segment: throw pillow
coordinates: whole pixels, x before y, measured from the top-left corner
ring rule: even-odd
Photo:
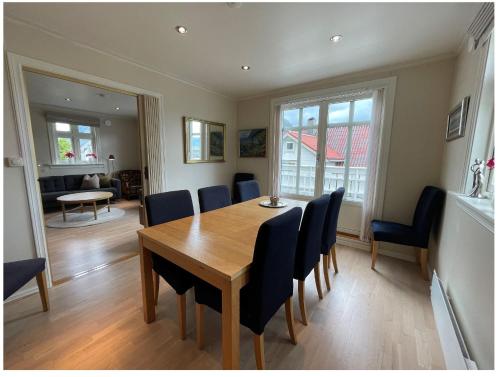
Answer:
[[[111,186],[111,177],[107,175],[105,175],[99,177],[99,184],[100,188],[110,188]]]
[[[96,189],[100,188],[99,183],[99,176],[96,174],[92,175],[94,176],[89,176],[87,173],[83,178],[81,189]]]

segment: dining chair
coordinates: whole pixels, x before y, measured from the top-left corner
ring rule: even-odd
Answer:
[[[297,250],[295,256],[294,279],[298,280],[299,304],[301,312],[302,322],[307,325],[307,319],[304,294],[304,287],[305,279],[314,268],[316,286],[319,298],[323,298],[320,278],[319,265],[321,250],[322,236],[325,218],[330,199],[330,195],[324,195],[309,202],[306,207],[300,228],[297,245]]]
[[[333,264],[335,273],[338,273],[338,269],[336,257],[336,238],[338,218],[345,190],[342,186],[330,194],[330,197],[328,207],[325,218],[325,222],[323,230],[322,239],[323,269],[327,291],[331,289],[328,272],[330,260]]]
[[[414,213],[412,225],[407,225],[393,222],[378,220],[373,220],[371,223],[373,233],[372,250],[372,263],[371,268],[375,269],[378,251],[378,242],[382,241],[416,247],[420,249],[419,259],[421,270],[421,274],[424,280],[429,280],[427,269],[428,247],[429,238],[431,229],[434,222],[440,214],[444,205],[445,193],[442,189],[431,186],[426,186],[422,192],[418,202]]]
[[[296,207],[263,223],[259,229],[254,248],[253,260],[250,269],[249,283],[240,290],[240,323],[254,332],[254,346],[257,368],[265,369],[264,348],[264,329],[267,323],[284,303],[289,334],[293,344],[297,344],[294,326],[292,298],[293,294],[293,280],[294,264],[298,233],[302,212],[302,208]],[[195,284],[196,318],[197,330],[197,342],[200,350],[203,346],[203,311],[205,304],[220,313],[222,309],[222,298],[221,291],[208,283],[198,280]]]
[[[198,190],[198,196],[200,208],[201,213],[225,207],[231,205],[231,199],[229,189],[226,185],[219,185],[218,186],[214,186],[202,188]]]
[[[239,193],[237,189],[237,183],[243,181],[254,180],[255,178],[254,174],[252,173],[245,173],[237,172],[239,173],[235,173],[233,181],[233,204],[237,204],[237,203],[241,202],[241,198],[239,197]]]
[[[258,183],[256,180],[250,180],[248,181],[241,181],[236,183],[237,192],[237,196],[239,197],[241,202],[247,201],[253,199],[260,197],[260,191]]]
[[[178,317],[181,339],[185,339],[186,335],[186,292],[193,286],[194,279],[193,275],[173,263],[154,253],[151,253],[154,273],[155,298],[155,306],[158,302],[160,275],[175,290],[177,295]],[[145,202],[148,222],[148,226],[152,226],[194,215],[194,211],[191,196],[189,190],[179,190],[149,195],[145,197]]]

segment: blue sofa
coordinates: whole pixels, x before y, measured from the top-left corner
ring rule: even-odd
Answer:
[[[113,194],[112,200],[119,199],[121,198],[121,183],[119,179],[113,178],[110,180],[111,187],[104,187],[97,189],[91,189],[89,190],[81,189],[84,174],[78,175],[52,176],[45,177],[41,177],[37,180],[39,181],[44,212],[55,209],[60,209],[60,204],[57,200],[57,197],[68,194],[90,191],[102,191],[109,192]]]

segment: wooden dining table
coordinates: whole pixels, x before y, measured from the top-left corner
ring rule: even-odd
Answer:
[[[222,294],[222,368],[227,369],[239,369],[240,356],[239,352],[240,300],[240,290],[249,280],[249,272],[253,257],[254,247],[259,228],[262,223],[297,206],[304,209],[308,202],[289,199],[280,199],[288,205],[283,208],[268,208],[260,206],[260,202],[269,199],[269,197],[261,197],[256,199],[200,214],[146,228],[138,231],[139,241],[144,321],[151,324],[156,318],[154,299],[153,277],[151,253],[153,252],[172,262],[221,290]]]

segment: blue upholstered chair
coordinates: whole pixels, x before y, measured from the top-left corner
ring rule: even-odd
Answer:
[[[200,210],[202,213],[213,210],[225,207],[231,205],[231,199],[229,190],[227,186],[223,185],[214,186],[202,188],[198,190],[198,194]]]
[[[291,300],[293,293],[293,272],[299,225],[301,220],[302,210],[296,207],[265,222],[260,226],[255,245],[252,265],[251,265],[249,283],[240,290],[240,323],[253,331],[256,361],[258,369],[264,369],[263,333],[265,326],[281,306],[285,303],[286,316],[288,328],[292,343],[296,344],[293,322],[293,308]],[[203,281],[197,281],[195,285],[196,315],[198,343],[199,349],[203,347],[203,310],[204,304],[221,313],[222,308],[222,296],[220,290]]]
[[[237,183],[240,182],[245,181],[254,180],[255,178],[254,174],[250,173],[242,173],[238,172],[240,173],[235,173],[233,183],[233,204],[236,204],[241,202],[241,198],[239,196],[239,192],[237,189]]]
[[[420,197],[415,211],[412,225],[406,225],[392,222],[377,220],[373,220],[371,224],[373,233],[372,250],[372,269],[375,269],[375,265],[377,257],[378,245],[380,241],[400,244],[420,248],[420,258],[421,274],[424,279],[428,280],[427,265],[428,249],[428,245],[430,233],[433,223],[440,214],[443,207],[445,196],[445,192],[439,188],[431,186],[426,186],[423,191]]]
[[[295,258],[294,279],[298,279],[299,302],[303,324],[307,325],[307,319],[304,294],[304,282],[310,272],[314,269],[315,278],[317,291],[320,299],[323,298],[320,279],[319,264],[324,223],[330,199],[330,195],[324,195],[319,198],[311,201],[307,204],[302,221],[299,233]]]
[[[150,195],[145,197],[145,202],[148,222],[148,226],[152,226],[194,215],[193,205],[189,190],[180,190],[161,193]],[[159,286],[159,275],[176,291],[177,297],[177,303],[179,307],[178,316],[181,339],[185,339],[186,317],[186,292],[193,286],[194,276],[180,267],[160,256],[152,252],[152,261],[154,273],[155,287],[155,306],[158,302]]]
[[[42,303],[43,311],[49,311],[49,300],[47,288],[44,271],[45,271],[45,258],[34,258],[36,259],[31,259],[4,263],[4,300],[5,300],[35,277],[36,277]]]
[[[236,183],[237,192],[237,196],[240,200],[242,202],[254,199],[260,197],[260,191],[258,183],[256,180],[251,180],[247,181],[241,181]]]
[[[325,218],[325,222],[323,230],[321,251],[323,255],[323,264],[324,274],[327,290],[330,290],[330,284],[328,271],[329,267],[329,259],[333,264],[335,273],[338,273],[338,269],[336,257],[336,247],[335,249],[338,218],[345,190],[342,186],[335,191],[331,193],[328,207]]]

